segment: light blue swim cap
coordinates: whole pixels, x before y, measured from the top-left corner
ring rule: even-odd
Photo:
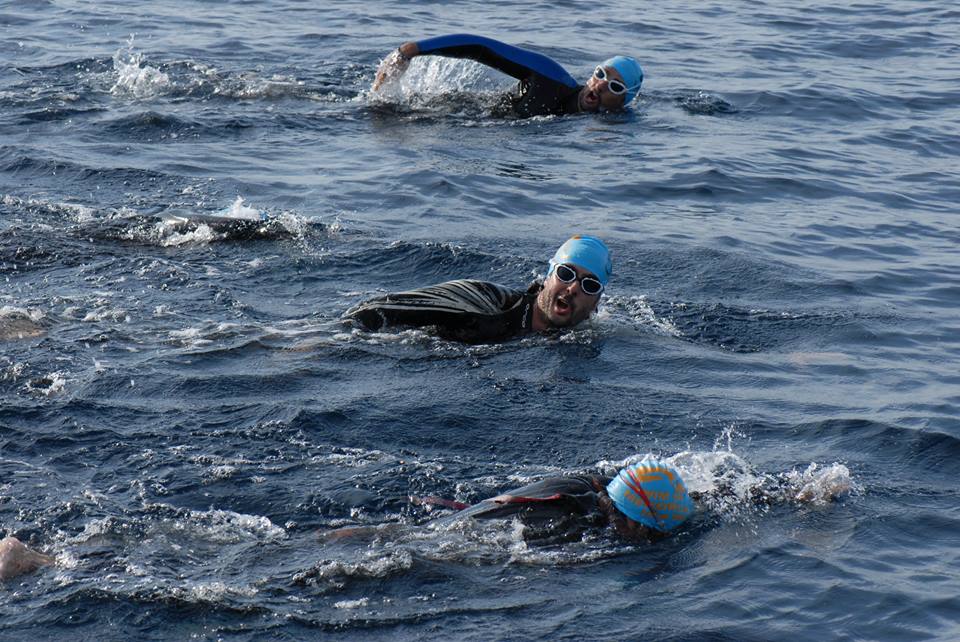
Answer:
[[[643,525],[665,533],[674,529],[684,522],[694,510],[694,505],[678,472],[673,466],[658,460],[646,460],[621,469],[617,475],[606,487],[606,492],[618,510],[630,519]]]
[[[566,241],[556,252],[549,265],[548,276],[557,264],[564,263],[573,264],[594,274],[602,284],[606,286],[612,272],[612,265],[610,252],[604,242],[595,237],[584,235],[575,235]]]
[[[627,91],[624,100],[624,106],[628,105],[636,96],[639,90],[643,80],[643,72],[641,66],[634,58],[625,56],[618,55],[608,59],[601,64],[605,67],[612,67],[618,71],[627,87]]]

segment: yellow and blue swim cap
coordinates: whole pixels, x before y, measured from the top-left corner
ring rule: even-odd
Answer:
[[[624,100],[624,106],[628,105],[637,95],[642,83],[644,77],[642,69],[638,62],[634,58],[620,55],[608,59],[601,63],[603,67],[611,67],[617,70],[622,78],[627,88]]]
[[[596,237],[584,235],[575,235],[558,248],[549,265],[548,276],[557,264],[565,263],[575,265],[593,273],[602,284],[606,286],[612,273],[612,264],[610,252],[605,243]]]
[[[694,511],[694,506],[679,472],[671,465],[658,460],[645,460],[621,469],[606,488],[606,492],[618,510],[632,520],[650,528],[666,533],[676,528],[686,520]]]

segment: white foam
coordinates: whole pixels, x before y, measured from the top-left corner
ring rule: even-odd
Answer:
[[[412,568],[414,561],[413,556],[409,550],[400,549],[385,551],[375,549],[364,553],[364,557],[356,561],[338,560],[323,560],[315,564],[313,568],[293,576],[296,582],[334,581],[346,577],[373,578],[382,578],[400,572],[406,571]]]
[[[171,341],[177,342],[181,345],[189,347],[201,347],[210,345],[214,342],[208,338],[202,337],[203,330],[199,328],[186,328],[181,330],[173,330],[169,332],[169,337]]]
[[[9,195],[4,195],[2,201],[4,205],[12,208],[23,209],[27,207],[41,209],[53,214],[64,214],[77,222],[83,223],[92,220],[96,217],[96,211],[92,208],[80,205],[68,203],[53,202],[41,199],[23,199]],[[41,229],[50,229],[48,225],[40,224]]]
[[[334,608],[341,609],[354,609],[364,607],[369,604],[369,597],[365,597],[354,600],[347,600],[339,601],[334,603]]]
[[[93,310],[87,313],[82,320],[84,322],[98,322],[106,320],[112,320],[118,322],[130,322],[130,316],[126,311],[120,308],[114,308],[104,307],[104,308]]]
[[[188,587],[189,593],[188,599],[192,601],[200,601],[214,603],[221,603],[225,598],[233,596],[246,597],[254,597],[259,591],[254,587],[250,586],[236,587],[227,585],[221,581],[212,581],[214,582],[201,583]]]
[[[25,317],[34,322],[39,322],[45,317],[44,313],[38,309],[30,309],[4,305],[3,307],[0,307],[0,318],[11,317]]]
[[[645,295],[624,297],[615,296],[609,298],[606,303],[600,306],[597,317],[602,320],[608,320],[614,323],[628,323],[635,326],[637,325],[652,329],[662,334],[675,337],[681,337],[682,333],[671,320],[659,317],[650,305]],[[626,320],[619,314],[621,310],[627,314]]]
[[[173,247],[191,243],[209,243],[218,237],[211,228],[205,224],[200,224],[195,230],[184,233],[173,233],[163,238],[160,244],[166,247]],[[162,236],[165,227],[163,223],[157,223]]]
[[[209,476],[215,480],[223,480],[231,478],[238,470],[238,468],[234,466],[224,465],[212,467],[209,471]]]
[[[0,374],[0,381],[15,381],[24,375],[26,371],[27,364],[23,362],[11,362],[7,358],[8,366]]]
[[[272,523],[270,519],[264,516],[239,513],[227,510],[212,509],[207,511],[185,510],[162,504],[152,504],[151,506],[163,513],[172,512],[172,516],[164,516],[160,522],[147,525],[151,531],[166,532],[172,527],[175,532],[186,533],[190,536],[217,543],[234,543],[251,539],[259,541],[272,541],[286,538],[286,530]]]

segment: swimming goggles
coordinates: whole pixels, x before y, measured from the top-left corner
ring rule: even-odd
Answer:
[[[607,86],[611,93],[615,95],[621,95],[627,92],[628,88],[623,82],[612,78],[608,78],[608,75],[603,66],[597,66],[593,75],[599,80],[607,80]]]
[[[580,288],[586,295],[597,296],[603,291],[604,287],[602,283],[597,279],[591,276],[584,276],[579,279]],[[575,270],[566,264],[557,264],[554,271],[557,279],[564,283],[571,283],[577,280],[577,274]]]

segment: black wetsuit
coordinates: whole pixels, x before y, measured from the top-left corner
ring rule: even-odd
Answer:
[[[536,281],[525,291],[507,288],[493,283],[473,280],[457,280],[406,292],[393,293],[367,301],[349,310],[345,316],[358,322],[366,329],[376,331],[389,326],[434,326],[441,337],[468,343],[483,343],[503,341],[531,331],[534,307],[542,284]]]
[[[526,527],[524,534],[525,539],[567,541],[580,538],[584,532],[592,528],[605,527],[609,522],[608,516],[599,508],[599,488],[605,488],[611,479],[603,477],[585,475],[577,476],[548,478],[480,502],[457,513],[452,519],[503,519],[518,518]]]
[[[579,112],[579,93],[582,87],[562,66],[546,56],[503,43],[489,38],[468,34],[455,34],[417,41],[419,55],[435,55],[470,59],[492,67],[520,81],[510,97],[513,111],[520,117],[567,114]]]

